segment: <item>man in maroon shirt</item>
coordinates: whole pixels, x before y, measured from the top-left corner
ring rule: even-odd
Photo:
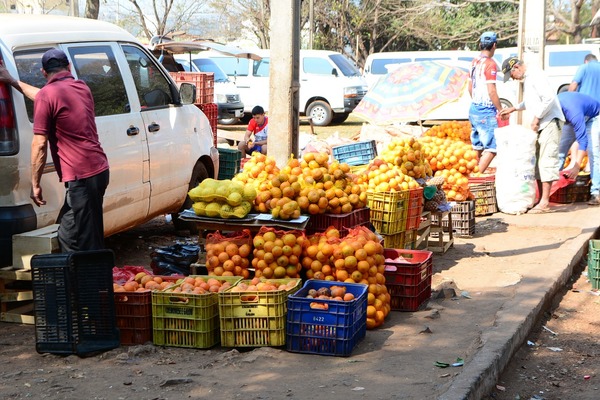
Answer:
[[[42,193],[41,180],[46,161],[49,142],[51,155],[60,181],[65,183],[66,191],[65,201],[58,217],[59,228],[58,239],[63,252],[104,249],[103,204],[103,197],[109,181],[109,167],[107,158],[100,144],[95,123],[94,101],[90,89],[83,81],[74,79],[70,71],[70,64],[65,53],[58,49],[50,49],[42,56],[42,72],[47,81],[46,85],[38,91],[34,88],[22,82],[6,78],[7,71],[0,65],[0,81],[7,81],[13,86],[34,100],[34,112],[33,137],[31,151],[32,177],[32,199],[37,206],[45,205]]]

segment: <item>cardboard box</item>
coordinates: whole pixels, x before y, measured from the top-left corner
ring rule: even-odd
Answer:
[[[13,257],[13,269],[31,269],[30,264],[31,257],[36,254],[47,254],[60,252],[57,234],[59,224],[55,224],[46,227],[31,231],[13,235],[12,241]]]

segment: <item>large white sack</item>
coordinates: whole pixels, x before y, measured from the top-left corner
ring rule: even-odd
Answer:
[[[495,161],[497,167],[495,180],[497,205],[500,211],[509,214],[516,214],[525,213],[527,209],[532,207],[535,201],[536,191],[535,169],[536,159],[535,154],[537,134],[533,131],[520,125],[512,124],[495,130],[497,153]]]

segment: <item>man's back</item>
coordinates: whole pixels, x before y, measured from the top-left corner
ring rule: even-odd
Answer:
[[[578,92],[594,97],[596,99],[600,99],[600,62],[595,60],[591,60],[580,66],[575,75],[572,81],[577,82],[578,88]]]

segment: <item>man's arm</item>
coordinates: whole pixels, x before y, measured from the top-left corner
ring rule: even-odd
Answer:
[[[8,84],[16,89],[27,97],[33,101],[40,89],[20,81],[13,78],[1,62],[0,63],[0,82]]]
[[[31,158],[32,174],[31,178],[32,184],[32,189],[31,198],[38,207],[47,203],[43,198],[41,184],[41,180],[47,157],[47,135],[35,134],[34,133],[31,148]]]
[[[489,96],[492,102],[496,108],[499,113],[502,109],[502,106],[500,102],[499,97],[497,93],[496,83],[488,83],[487,86]]]
[[[568,88],[568,91],[572,92],[576,92],[578,87],[578,83],[574,81],[572,82],[571,82]]]

